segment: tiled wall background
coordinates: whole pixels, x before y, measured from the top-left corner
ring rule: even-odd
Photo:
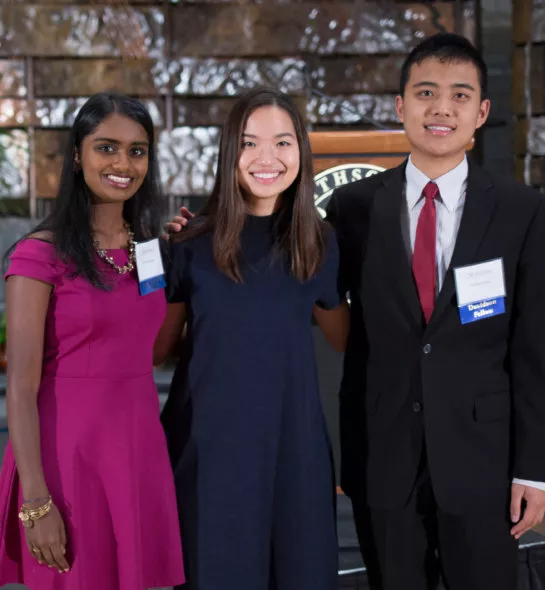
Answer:
[[[0,215],[43,216],[49,209],[55,193],[67,131],[79,106],[90,94],[103,89],[116,89],[142,98],[148,104],[157,126],[162,179],[173,210],[185,198],[193,202],[207,194],[212,184],[219,132],[219,128],[236,94],[259,83],[278,86],[297,97],[310,129],[370,127],[368,117],[388,127],[396,126],[394,101],[400,64],[408,51],[425,36],[444,29],[475,36],[475,7],[471,1],[409,3],[392,0],[371,2],[356,0],[271,0],[105,1],[85,2],[81,0],[0,0]]]

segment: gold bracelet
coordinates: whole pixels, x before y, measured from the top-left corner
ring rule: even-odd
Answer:
[[[48,501],[44,504],[36,508],[28,508],[23,504],[18,515],[19,519],[21,520],[22,524],[25,528],[33,528],[35,520],[36,521],[48,515],[51,510],[53,502],[50,495]]]
[[[23,500],[23,505],[25,506],[29,504],[34,504],[38,502],[46,502],[50,498],[49,494],[48,496],[37,498],[30,499],[26,500]]]

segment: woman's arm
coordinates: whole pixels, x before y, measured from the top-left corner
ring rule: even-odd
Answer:
[[[6,284],[7,324],[7,351],[8,365],[7,408],[9,432],[24,499],[43,498],[49,494],[42,467],[40,445],[40,429],[38,413],[37,400],[41,377],[46,315],[52,289],[51,285],[41,281],[20,276],[10,276]]]
[[[7,406],[9,432],[23,496],[25,509],[33,509],[49,504],[49,513],[35,521],[33,528],[25,528],[26,543],[31,554],[39,563],[45,563],[61,572],[69,571],[70,566],[66,559],[66,533],[63,520],[55,504],[48,502],[49,493],[42,465],[40,438],[40,425],[37,401],[41,378],[46,318],[52,287],[51,283],[34,278],[28,278],[15,273],[8,277],[6,287],[7,319],[7,347],[8,369]]]
[[[167,305],[167,313],[154,345],[154,357],[153,361],[155,366],[162,364],[181,338],[187,315],[185,303],[172,303]]]
[[[333,309],[327,310],[317,305],[314,306],[313,311],[314,318],[331,346],[338,352],[344,352],[349,331],[349,307],[345,300],[341,305]]]

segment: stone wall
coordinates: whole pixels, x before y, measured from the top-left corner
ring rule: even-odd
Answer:
[[[440,30],[458,29],[473,35],[473,5],[450,2],[409,3],[391,1],[365,2],[350,0],[184,1],[86,3],[74,0],[20,1],[0,0],[0,211],[43,215],[56,191],[57,177],[67,129],[84,98],[101,89],[115,89],[141,97],[149,106],[158,129],[161,166],[166,192],[177,197],[206,195],[212,182],[219,128],[234,98],[241,90],[260,84],[276,85],[298,97],[310,127],[337,126],[364,126],[366,116],[388,126],[395,125],[394,101],[399,67],[406,52],[425,36]],[[341,105],[320,94],[341,99]]]
[[[513,39],[514,43],[513,62],[513,81],[512,100],[514,114],[516,118],[514,143],[516,156],[516,171],[518,179],[528,184],[535,186],[545,192],[545,0],[513,0]]]
[[[162,178],[172,211],[184,202],[197,209],[212,185],[220,127],[237,93],[259,84],[278,86],[296,97],[310,129],[370,127],[370,118],[388,127],[396,126],[394,103],[400,65],[408,51],[423,38],[438,31],[458,31],[474,38],[475,24],[474,6],[471,1],[420,2],[341,0],[135,0],[127,3],[120,0],[0,0],[0,230],[6,243],[16,238],[18,222],[8,221],[5,216],[42,217],[50,210],[56,191],[67,131],[81,103],[96,91],[110,89],[138,96],[148,105],[156,125]]]

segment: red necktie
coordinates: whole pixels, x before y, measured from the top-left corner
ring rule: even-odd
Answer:
[[[433,311],[435,301],[436,279],[436,213],[435,200],[440,193],[436,183],[430,182],[424,188],[423,193],[425,203],[420,213],[417,225],[413,257],[413,273],[426,323],[428,323]]]

